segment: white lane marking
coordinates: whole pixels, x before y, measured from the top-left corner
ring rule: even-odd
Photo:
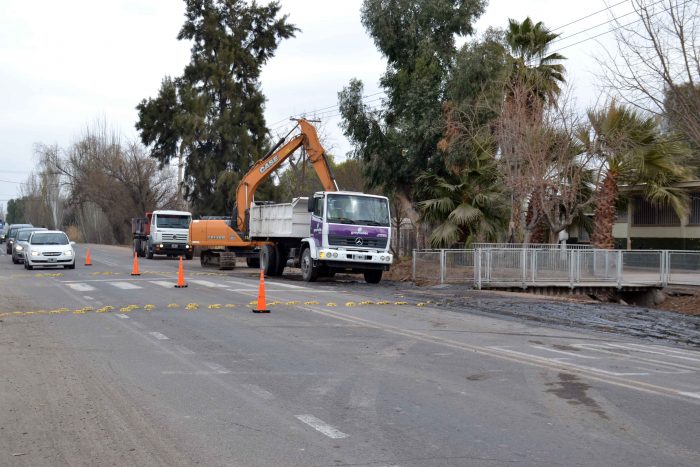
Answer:
[[[175,284],[176,283],[165,281],[149,281],[149,283],[160,286],[166,288],[173,288]]]
[[[700,393],[696,392],[679,392],[681,395],[693,398],[700,399]]]
[[[170,370],[161,371],[161,375],[177,375],[200,376],[210,376],[214,375],[219,374],[218,372],[208,371],[192,371]]]
[[[137,327],[141,329],[145,328],[145,325],[136,321],[132,321],[132,324]]]
[[[249,281],[241,281],[227,280],[224,282],[228,283],[241,286],[248,287],[257,287],[257,282]]]
[[[596,357],[589,356],[577,354],[574,352],[560,351],[562,350],[552,349],[547,347],[535,345],[531,345],[531,347],[555,353],[567,355],[578,358],[587,359],[599,359]]]
[[[158,332],[149,332],[149,334],[159,340],[168,340],[169,338],[163,334]]]
[[[214,282],[203,280],[198,280],[190,279],[189,282],[211,288],[223,288],[227,287],[226,285],[214,283]]]
[[[278,282],[273,282],[271,281],[270,283],[275,285],[276,286],[277,286],[294,289],[298,289],[309,290],[308,288],[300,286]]]
[[[657,351],[645,349],[643,348],[631,347],[627,345],[608,343],[607,345],[611,347],[618,348],[635,351],[643,353],[647,353],[661,355],[669,357],[674,358],[693,361],[700,362],[700,358],[695,358],[678,355],[671,354],[665,351]]]
[[[300,415],[296,415],[296,418],[320,432],[330,438],[334,439],[338,439],[347,438],[349,435],[340,431],[334,427],[311,415],[305,414]]]
[[[614,372],[597,368],[566,362],[562,362],[560,359],[548,358],[522,352],[515,351],[495,346],[489,346],[487,348],[510,354],[521,356],[537,360],[563,365],[574,368],[581,369],[601,374],[613,376],[648,376],[649,372]]]
[[[123,290],[128,290],[141,289],[142,287],[138,285],[132,283],[126,282],[111,282],[110,284],[113,286]]]
[[[73,283],[102,282],[110,282],[114,281],[114,277],[109,279],[94,279],[72,280],[62,280],[57,282],[67,284]],[[148,281],[151,279],[139,278],[123,278],[122,281],[124,282],[128,281],[131,282]]]
[[[69,288],[81,292],[87,292],[96,290],[96,288],[87,284],[83,283],[70,283],[72,284],[67,284]]]
[[[242,386],[248,390],[253,394],[258,397],[264,400],[270,400],[274,399],[274,395],[266,390],[256,385],[252,384],[242,384]]]
[[[284,289],[286,290],[270,288],[266,286],[266,292],[273,292],[294,293],[298,293],[302,292],[304,293],[308,293],[308,290],[290,290]],[[245,289],[226,289],[227,291],[234,292],[257,292],[259,286],[255,285],[257,286]],[[337,294],[342,292],[335,291],[329,290],[317,290],[313,291],[314,294],[321,293],[332,293]]]
[[[191,355],[195,354],[195,352],[189,349],[184,346],[180,345],[174,345],[174,348],[180,352],[181,353],[187,355]]]
[[[667,367],[681,368],[694,371],[700,371],[699,367],[691,366],[678,362],[663,361],[638,355],[627,354],[621,353],[613,348],[609,347],[609,344],[598,344],[576,343],[570,345],[580,348],[611,355],[622,360],[651,363]]]
[[[124,314],[117,314],[114,316],[116,316],[122,319],[129,319],[129,316],[128,316]]]
[[[203,362],[205,366],[206,366],[218,374],[229,374],[231,371],[222,366],[216,363],[210,362]]]

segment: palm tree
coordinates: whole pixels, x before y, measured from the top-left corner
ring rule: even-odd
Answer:
[[[509,86],[516,87],[524,86],[529,89],[530,97],[529,101],[533,112],[545,103],[552,102],[561,92],[561,86],[565,81],[565,67],[558,62],[566,58],[558,53],[547,54],[552,41],[556,39],[559,35],[549,31],[542,22],[533,23],[533,21],[528,17],[521,23],[509,18],[509,24],[506,33],[506,41],[510,49],[510,54],[512,58],[512,67]]]
[[[590,241],[596,248],[614,248],[613,225],[616,219],[616,206],[619,196],[618,184],[643,185],[645,197],[654,203],[671,205],[681,218],[687,211],[687,196],[683,191],[669,186],[675,182],[690,179],[690,172],[680,162],[688,156],[689,150],[687,145],[674,137],[660,134],[655,117],[646,117],[633,110],[612,102],[606,109],[588,112],[588,118],[591,126],[590,131],[581,132],[580,138],[590,154],[595,155],[602,165],[601,173],[603,180],[597,190],[594,231]]]
[[[443,177],[432,173],[425,173],[419,177],[419,183],[425,187],[425,194],[430,198],[418,203],[421,213],[421,220],[437,226],[430,235],[430,243],[433,248],[445,248],[462,241],[468,244],[475,240],[494,241],[505,231],[508,216],[507,203],[492,154],[484,150],[471,159],[467,167]]]

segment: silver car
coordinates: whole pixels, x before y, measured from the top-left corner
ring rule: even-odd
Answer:
[[[39,231],[45,231],[48,229],[42,228],[24,228],[18,230],[12,248],[12,262],[15,264],[19,264],[24,262],[25,252],[28,247],[28,241],[30,236],[32,232]]]

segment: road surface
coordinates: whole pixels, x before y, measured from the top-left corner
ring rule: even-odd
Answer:
[[[397,288],[338,280],[307,284],[294,277],[265,279],[270,314],[252,314],[258,290],[258,271],[244,268],[228,272],[201,269],[197,261],[184,261],[187,288],[175,288],[178,262],[171,259],[140,260],[140,276],[131,277],[132,258],[128,249],[92,245],[92,267],[81,266],[85,248],[77,246],[80,263],[75,270],[25,270],[0,257],[0,465],[155,465],[454,466],[611,466],[697,466],[700,459],[700,351],[579,329],[550,328],[535,323],[439,308],[428,302],[402,297]]]

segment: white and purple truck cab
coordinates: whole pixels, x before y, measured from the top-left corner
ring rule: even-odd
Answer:
[[[310,237],[302,240],[302,252],[300,260],[303,278],[307,281],[313,281],[320,275],[333,275],[337,272],[363,273],[367,283],[379,283],[383,271],[388,271],[393,260],[393,256],[390,251],[391,231],[389,202],[386,197],[353,192],[344,192],[318,192],[308,201],[308,210],[311,214],[310,227]]]

